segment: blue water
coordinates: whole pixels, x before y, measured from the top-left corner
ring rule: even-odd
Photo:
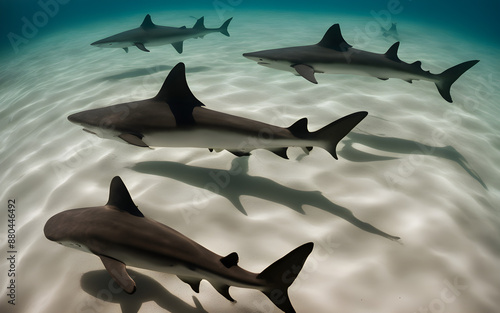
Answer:
[[[16,53],[27,47],[32,42],[50,34],[51,32],[107,19],[112,23],[113,17],[141,13],[145,14],[156,11],[190,9],[215,13],[221,17],[229,16],[236,11],[247,10],[304,11],[326,13],[331,12],[332,18],[342,14],[373,18],[374,22],[385,24],[392,22],[411,21],[429,25],[437,28],[446,29],[459,33],[463,36],[500,45],[498,12],[500,12],[500,1],[496,0],[461,1],[407,0],[323,1],[295,1],[239,0],[205,0],[201,1],[145,0],[135,2],[111,0],[23,0],[15,1],[1,0],[0,5],[0,50],[6,53]],[[290,20],[290,28],[293,32],[294,22]]]

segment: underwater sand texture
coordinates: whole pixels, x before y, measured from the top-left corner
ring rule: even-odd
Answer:
[[[497,275],[500,258],[500,154],[498,64],[500,48],[462,38],[459,34],[402,22],[398,24],[401,40],[399,56],[405,62],[422,61],[423,68],[436,74],[466,60],[482,60],[455,83],[451,91],[454,103],[446,103],[431,82],[382,81],[370,77],[317,74],[318,86],[292,74],[259,66],[241,56],[244,52],[317,43],[331,24],[340,23],[345,40],[356,48],[383,53],[394,43],[380,35],[367,39],[357,34],[370,20],[347,16],[289,13],[235,11],[229,30],[230,38],[217,34],[184,42],[184,53],[180,55],[170,46],[152,47],[150,54],[131,47],[129,54],[120,49],[97,49],[89,43],[140,24],[144,16],[139,14],[104,24],[91,24],[50,34],[27,45],[19,54],[3,59],[0,74],[0,117],[1,199],[5,207],[8,199],[16,199],[17,261],[17,305],[11,307],[2,295],[1,312],[280,312],[263,294],[254,290],[231,288],[230,293],[237,303],[230,303],[204,280],[198,295],[173,275],[134,268],[129,269],[137,284],[138,292],[130,297],[117,290],[97,257],[54,244],[43,236],[43,225],[52,215],[71,208],[105,205],[112,176],[120,175],[143,214],[173,228],[220,255],[238,252],[241,267],[258,273],[297,246],[312,240],[316,245],[289,294],[297,312],[418,312],[422,309],[460,313],[496,311],[500,305],[500,280]],[[84,110],[154,97],[172,66],[182,61],[187,65],[187,81],[195,96],[212,109],[285,127],[306,116],[311,132],[344,115],[365,109],[370,114],[338,147],[339,161],[318,147],[306,155],[298,148],[289,149],[287,161],[265,150],[255,150],[250,157],[237,158],[228,152],[212,153],[205,149],[175,148],[144,149],[92,136],[66,120],[67,115]],[[218,27],[221,21],[214,13],[150,12],[156,24],[178,26],[195,24],[190,15],[198,17],[204,14],[206,27]],[[363,230],[337,214],[340,206],[361,220],[401,239],[401,244]],[[3,276],[9,265],[3,255],[0,272]],[[7,234],[6,222],[0,223],[0,233]],[[7,243],[2,234],[1,250],[7,251]],[[0,288],[7,291],[7,280],[1,279]]]

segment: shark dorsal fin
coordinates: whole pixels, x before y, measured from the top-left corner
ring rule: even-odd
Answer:
[[[123,182],[119,176],[115,176],[112,180],[110,186],[109,199],[106,205],[109,206],[113,206],[117,207],[120,211],[125,211],[135,216],[140,217],[144,217],[144,215],[142,214],[134,203],[126,187]]]
[[[352,46],[347,43],[342,36],[339,24],[335,24],[329,28],[322,39],[317,45],[326,48],[332,49],[337,51],[344,52],[348,50]]]
[[[401,61],[397,54],[400,43],[401,42],[396,42],[389,48],[385,54],[386,57],[391,60],[400,63]]]
[[[202,16],[203,17],[199,18],[193,27],[193,29],[205,29],[204,22],[204,17]]]
[[[194,121],[192,116],[192,112],[195,107],[205,106],[204,104],[197,99],[190,90],[186,80],[185,71],[185,65],[181,62],[176,65],[171,71],[167,77],[161,89],[154,99],[159,101],[166,102],[169,106],[175,118],[178,125],[192,124]]]
[[[144,29],[148,29],[155,28],[156,26],[152,21],[151,16],[148,14],[147,14],[142,23],[140,27]]]
[[[307,137],[310,133],[308,130],[308,119],[306,118],[302,118],[289,127],[288,128],[288,129],[295,137],[299,138],[303,138]]]
[[[239,260],[239,257],[237,253],[235,252],[228,254],[227,256],[220,259],[221,263],[227,268],[231,268],[232,266],[236,266]]]

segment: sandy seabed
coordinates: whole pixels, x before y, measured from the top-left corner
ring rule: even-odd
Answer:
[[[437,73],[466,60],[482,60],[455,83],[452,89],[453,104],[446,103],[431,82],[381,81],[370,77],[317,74],[318,86],[292,74],[261,67],[240,54],[265,49],[317,43],[331,24],[340,23],[346,41],[358,48],[383,53],[394,43],[385,37],[361,35],[370,20],[355,17],[311,14],[235,11],[229,30],[231,38],[212,33],[203,39],[185,41],[183,54],[179,55],[171,46],[152,47],[148,54],[132,47],[127,55],[122,50],[93,48],[88,43],[140,24],[144,14],[65,30],[34,39],[17,54],[3,58],[0,75],[0,121],[3,129],[0,141],[2,218],[1,228],[1,312],[279,312],[263,294],[254,290],[230,288],[235,304],[226,300],[205,280],[198,295],[173,275],[134,268],[129,269],[137,284],[138,292],[130,297],[117,289],[97,257],[54,244],[44,237],[43,226],[52,215],[71,208],[103,205],[107,200],[109,183],[115,174],[122,177],[139,209],[147,216],[172,227],[220,255],[238,252],[241,267],[257,273],[296,247],[310,240],[316,244],[296,282],[290,288],[290,298],[297,312],[453,312],[457,313],[496,312],[500,304],[500,281],[497,268],[500,263],[500,142],[498,97],[499,47],[469,41],[458,34],[400,21],[400,58],[407,62],[422,61],[424,69]],[[338,147],[339,161],[318,147],[306,155],[298,148],[290,148],[287,161],[266,150],[255,150],[250,157],[238,158],[227,152],[211,153],[205,149],[158,148],[150,150],[98,138],[66,120],[71,113],[155,96],[170,69],[181,60],[187,66],[187,80],[193,92],[208,108],[285,127],[306,116],[313,131],[344,115],[365,110],[370,114]],[[7,304],[9,260],[7,209],[9,199],[16,200],[16,246],[16,306]],[[190,15],[201,16],[207,12],[150,12],[158,25],[178,26],[195,24]],[[352,223],[348,211],[361,220],[402,239],[398,242],[370,233]],[[218,27],[222,20],[212,12],[205,19],[206,27]]]

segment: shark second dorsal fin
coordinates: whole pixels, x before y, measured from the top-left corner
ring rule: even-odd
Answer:
[[[329,28],[322,39],[317,45],[326,48],[332,49],[337,51],[344,52],[348,50],[352,46],[347,43],[342,36],[339,24],[335,24]]]
[[[227,268],[230,268],[237,265],[239,258],[238,254],[235,252],[228,254],[227,256],[220,259],[221,263]]]
[[[205,29],[204,22],[204,17],[202,16],[203,17],[199,18],[193,27],[193,29]]]
[[[169,106],[175,118],[178,125],[186,125],[193,124],[194,120],[192,116],[192,112],[195,107],[205,106],[195,97],[191,91],[187,83],[185,73],[185,65],[181,62],[176,65],[171,71],[167,77],[161,89],[154,99],[159,101],[166,102]]]
[[[144,216],[137,207],[134,203],[126,187],[123,182],[119,176],[115,176],[112,180],[110,186],[109,199],[106,206],[114,206],[120,210],[125,211],[135,216],[140,217],[144,217]]]
[[[389,59],[391,60],[399,63],[402,62],[399,58],[397,54],[400,43],[401,42],[396,42],[390,47],[384,55]]]
[[[148,14],[147,14],[142,23],[140,27],[144,29],[148,29],[155,28],[156,26],[152,21],[151,16]]]

